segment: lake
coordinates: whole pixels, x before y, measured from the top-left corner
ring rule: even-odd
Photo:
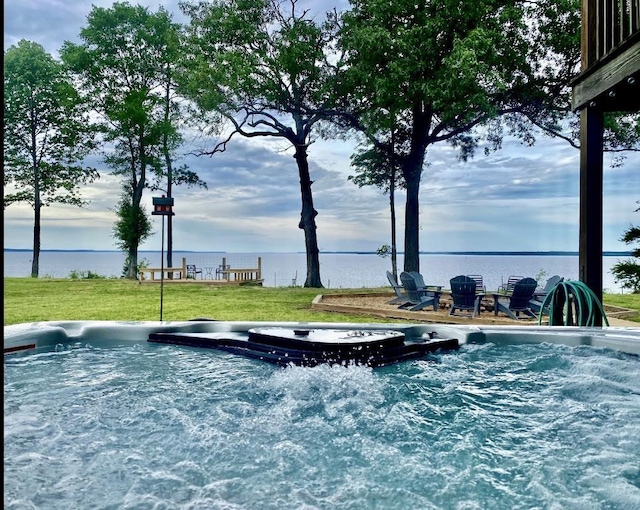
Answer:
[[[486,289],[495,289],[512,275],[537,278],[542,284],[551,276],[557,274],[572,280],[578,280],[578,255],[527,254],[422,254],[420,258],[421,272],[428,284],[449,287],[449,280],[459,274],[483,274]],[[306,275],[306,257],[304,253],[235,253],[213,252],[173,252],[173,266],[181,266],[183,257],[187,258],[187,263],[202,267],[216,267],[221,264],[223,256],[231,267],[257,268],[257,258],[261,257],[264,286],[275,287],[296,285],[303,286]],[[320,270],[322,283],[327,288],[365,288],[389,286],[385,272],[392,269],[390,258],[383,258],[375,254],[337,253],[320,253]],[[123,253],[116,251],[42,251],[40,258],[40,277],[68,278],[71,272],[91,272],[108,277],[121,277],[125,258]],[[28,277],[31,270],[31,251],[10,251],[4,250],[4,277]],[[630,258],[623,256],[603,256],[603,287],[605,292],[621,293],[622,289],[615,281],[610,271],[616,262]],[[139,251],[139,261],[146,260],[149,267],[161,267],[161,252]],[[401,272],[403,261],[401,254],[398,258],[398,267]]]

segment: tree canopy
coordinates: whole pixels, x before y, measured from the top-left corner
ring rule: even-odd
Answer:
[[[31,275],[37,278],[39,271],[39,257],[41,241],[41,208],[55,203],[83,206],[87,202],[80,196],[80,186],[99,178],[97,170],[82,165],[83,160],[94,147],[94,140],[86,106],[63,67],[37,43],[22,40],[4,52],[4,91],[3,95],[4,155],[4,208],[16,202],[28,202],[34,210],[33,258]],[[7,185],[13,185],[16,191],[7,191]]]
[[[180,139],[165,96],[173,76],[169,71],[178,59],[177,46],[179,25],[173,22],[169,13],[161,7],[155,14],[144,6],[133,6],[125,2],[115,2],[111,8],[93,7],[80,34],[81,44],[65,42],[61,51],[62,58],[74,72],[86,97],[91,97],[95,110],[101,117],[100,124],[105,140],[113,149],[105,155],[105,161],[115,173],[124,176],[123,189],[128,195],[132,207],[118,207],[127,214],[118,221],[115,232],[122,232],[122,226],[135,227],[146,224],[142,219],[141,201],[144,189],[148,186],[149,171],[163,176],[163,163]],[[137,252],[139,241],[144,238],[144,232],[130,232],[122,241],[128,248],[127,259],[129,263],[128,278],[137,278]]]
[[[494,148],[498,148],[505,131],[533,144],[535,125],[551,130],[565,116],[569,79],[575,71],[579,55],[578,43],[580,12],[577,1],[497,2],[490,0],[461,0],[418,3],[407,0],[399,0],[389,4],[371,0],[352,1],[353,10],[344,13],[340,43],[347,56],[348,70],[342,83],[346,92],[346,123],[366,133],[378,147],[388,149],[389,145],[380,142],[379,133],[387,132],[390,112],[406,132],[406,144],[400,145],[396,157],[402,169],[407,188],[405,215],[405,270],[419,270],[419,188],[428,147],[439,142],[448,142],[458,149],[461,160],[472,156],[483,137]]]
[[[304,286],[322,288],[315,217],[318,213],[314,208],[308,160],[308,147],[313,141],[313,133],[333,105],[338,63],[335,58],[334,44],[338,26],[334,16],[319,22],[310,17],[308,11],[300,9],[297,0],[230,0],[181,4],[182,10],[191,17],[189,61],[191,65],[184,86],[187,95],[206,111],[216,111],[223,115],[232,126],[229,136],[210,150],[210,154],[223,150],[235,134],[247,137],[272,137],[287,141],[293,148],[300,179],[302,206],[299,227],[304,231],[307,260],[307,274]]]
[[[406,189],[404,252],[405,270],[419,270],[419,213],[421,180],[428,176],[429,149],[436,143],[451,143],[462,160],[472,157],[482,143],[488,151],[499,149],[506,134],[532,145],[541,132],[562,137],[577,147],[577,117],[570,111],[571,82],[579,67],[580,0],[466,0],[408,1],[351,0],[351,10],[314,17],[295,0],[219,0],[180,3],[192,22],[186,28],[175,23],[163,7],[154,13],[145,7],[118,1],[109,8],[93,7],[80,34],[81,44],[65,43],[61,51],[63,62],[74,72],[81,95],[74,88],[64,69],[39,47],[25,41],[5,53],[5,185],[12,180],[18,192],[5,194],[5,206],[21,199],[33,205],[38,226],[40,206],[55,202],[82,204],[76,185],[98,174],[77,164],[91,147],[87,103],[99,114],[97,122],[106,146],[105,160],[123,179],[123,189],[130,202],[117,205],[123,216],[114,228],[129,251],[130,277],[136,277],[137,246],[145,231],[121,233],[144,223],[140,206],[144,187],[165,190],[170,197],[173,184],[204,185],[197,175],[176,163],[186,105],[196,105],[200,112],[215,112],[229,122],[224,137],[200,155],[223,152],[234,136],[273,138],[286,141],[292,147],[300,180],[301,210],[299,226],[304,232],[307,263],[305,286],[321,287],[318,241],[308,150],[318,134],[337,135],[326,123],[364,134],[366,148],[352,159],[360,174],[352,179],[358,184],[375,184],[392,191],[399,180]],[[640,149],[640,114],[608,116],[605,146],[612,150]],[[29,108],[35,100],[42,110],[35,117]],[[390,167],[401,169],[401,178],[387,172]],[[217,119],[213,118],[209,127],[218,129]]]

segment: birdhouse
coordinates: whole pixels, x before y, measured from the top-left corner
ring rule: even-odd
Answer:
[[[167,198],[164,194],[162,197],[154,197],[152,198],[154,209],[151,215],[161,215],[166,216],[171,215],[175,215],[172,209],[174,203],[174,199],[171,197]]]

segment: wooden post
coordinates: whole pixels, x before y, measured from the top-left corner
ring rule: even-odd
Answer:
[[[603,269],[602,258],[603,223],[603,113],[597,106],[584,108],[581,113],[580,185],[579,270],[579,279],[587,285],[595,294],[600,302],[602,301],[602,273]]]
[[[222,260],[222,268],[224,272],[227,268],[227,261],[226,257],[223,257]],[[229,280],[229,273],[223,272],[223,279]]]
[[[582,0],[581,19],[581,70],[583,71],[589,68],[596,59],[598,51],[602,54],[602,48],[597,48],[598,40],[598,13],[597,15],[598,6],[596,0]]]
[[[261,277],[261,257],[258,257],[258,264],[257,279],[259,280],[263,279]]]
[[[182,268],[181,279],[186,279],[186,259],[184,256],[182,259]]]

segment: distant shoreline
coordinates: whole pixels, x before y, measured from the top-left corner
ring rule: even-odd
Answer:
[[[420,252],[420,255],[462,255],[485,256],[579,256],[579,251],[430,251],[428,252]],[[80,249],[48,250],[44,248],[41,253],[47,252],[64,253],[119,253],[121,250],[102,250]],[[376,251],[321,251],[320,255],[324,254],[375,255]],[[617,256],[619,257],[632,256],[631,251],[603,251],[603,256]],[[215,251],[175,250],[173,252],[186,253],[227,253],[232,254],[237,252]],[[32,249],[18,248],[4,248],[4,252],[32,252]],[[161,253],[161,250],[139,250],[139,253]],[[303,252],[263,252],[266,253],[305,253]],[[403,252],[398,252],[398,255],[403,255]]]

